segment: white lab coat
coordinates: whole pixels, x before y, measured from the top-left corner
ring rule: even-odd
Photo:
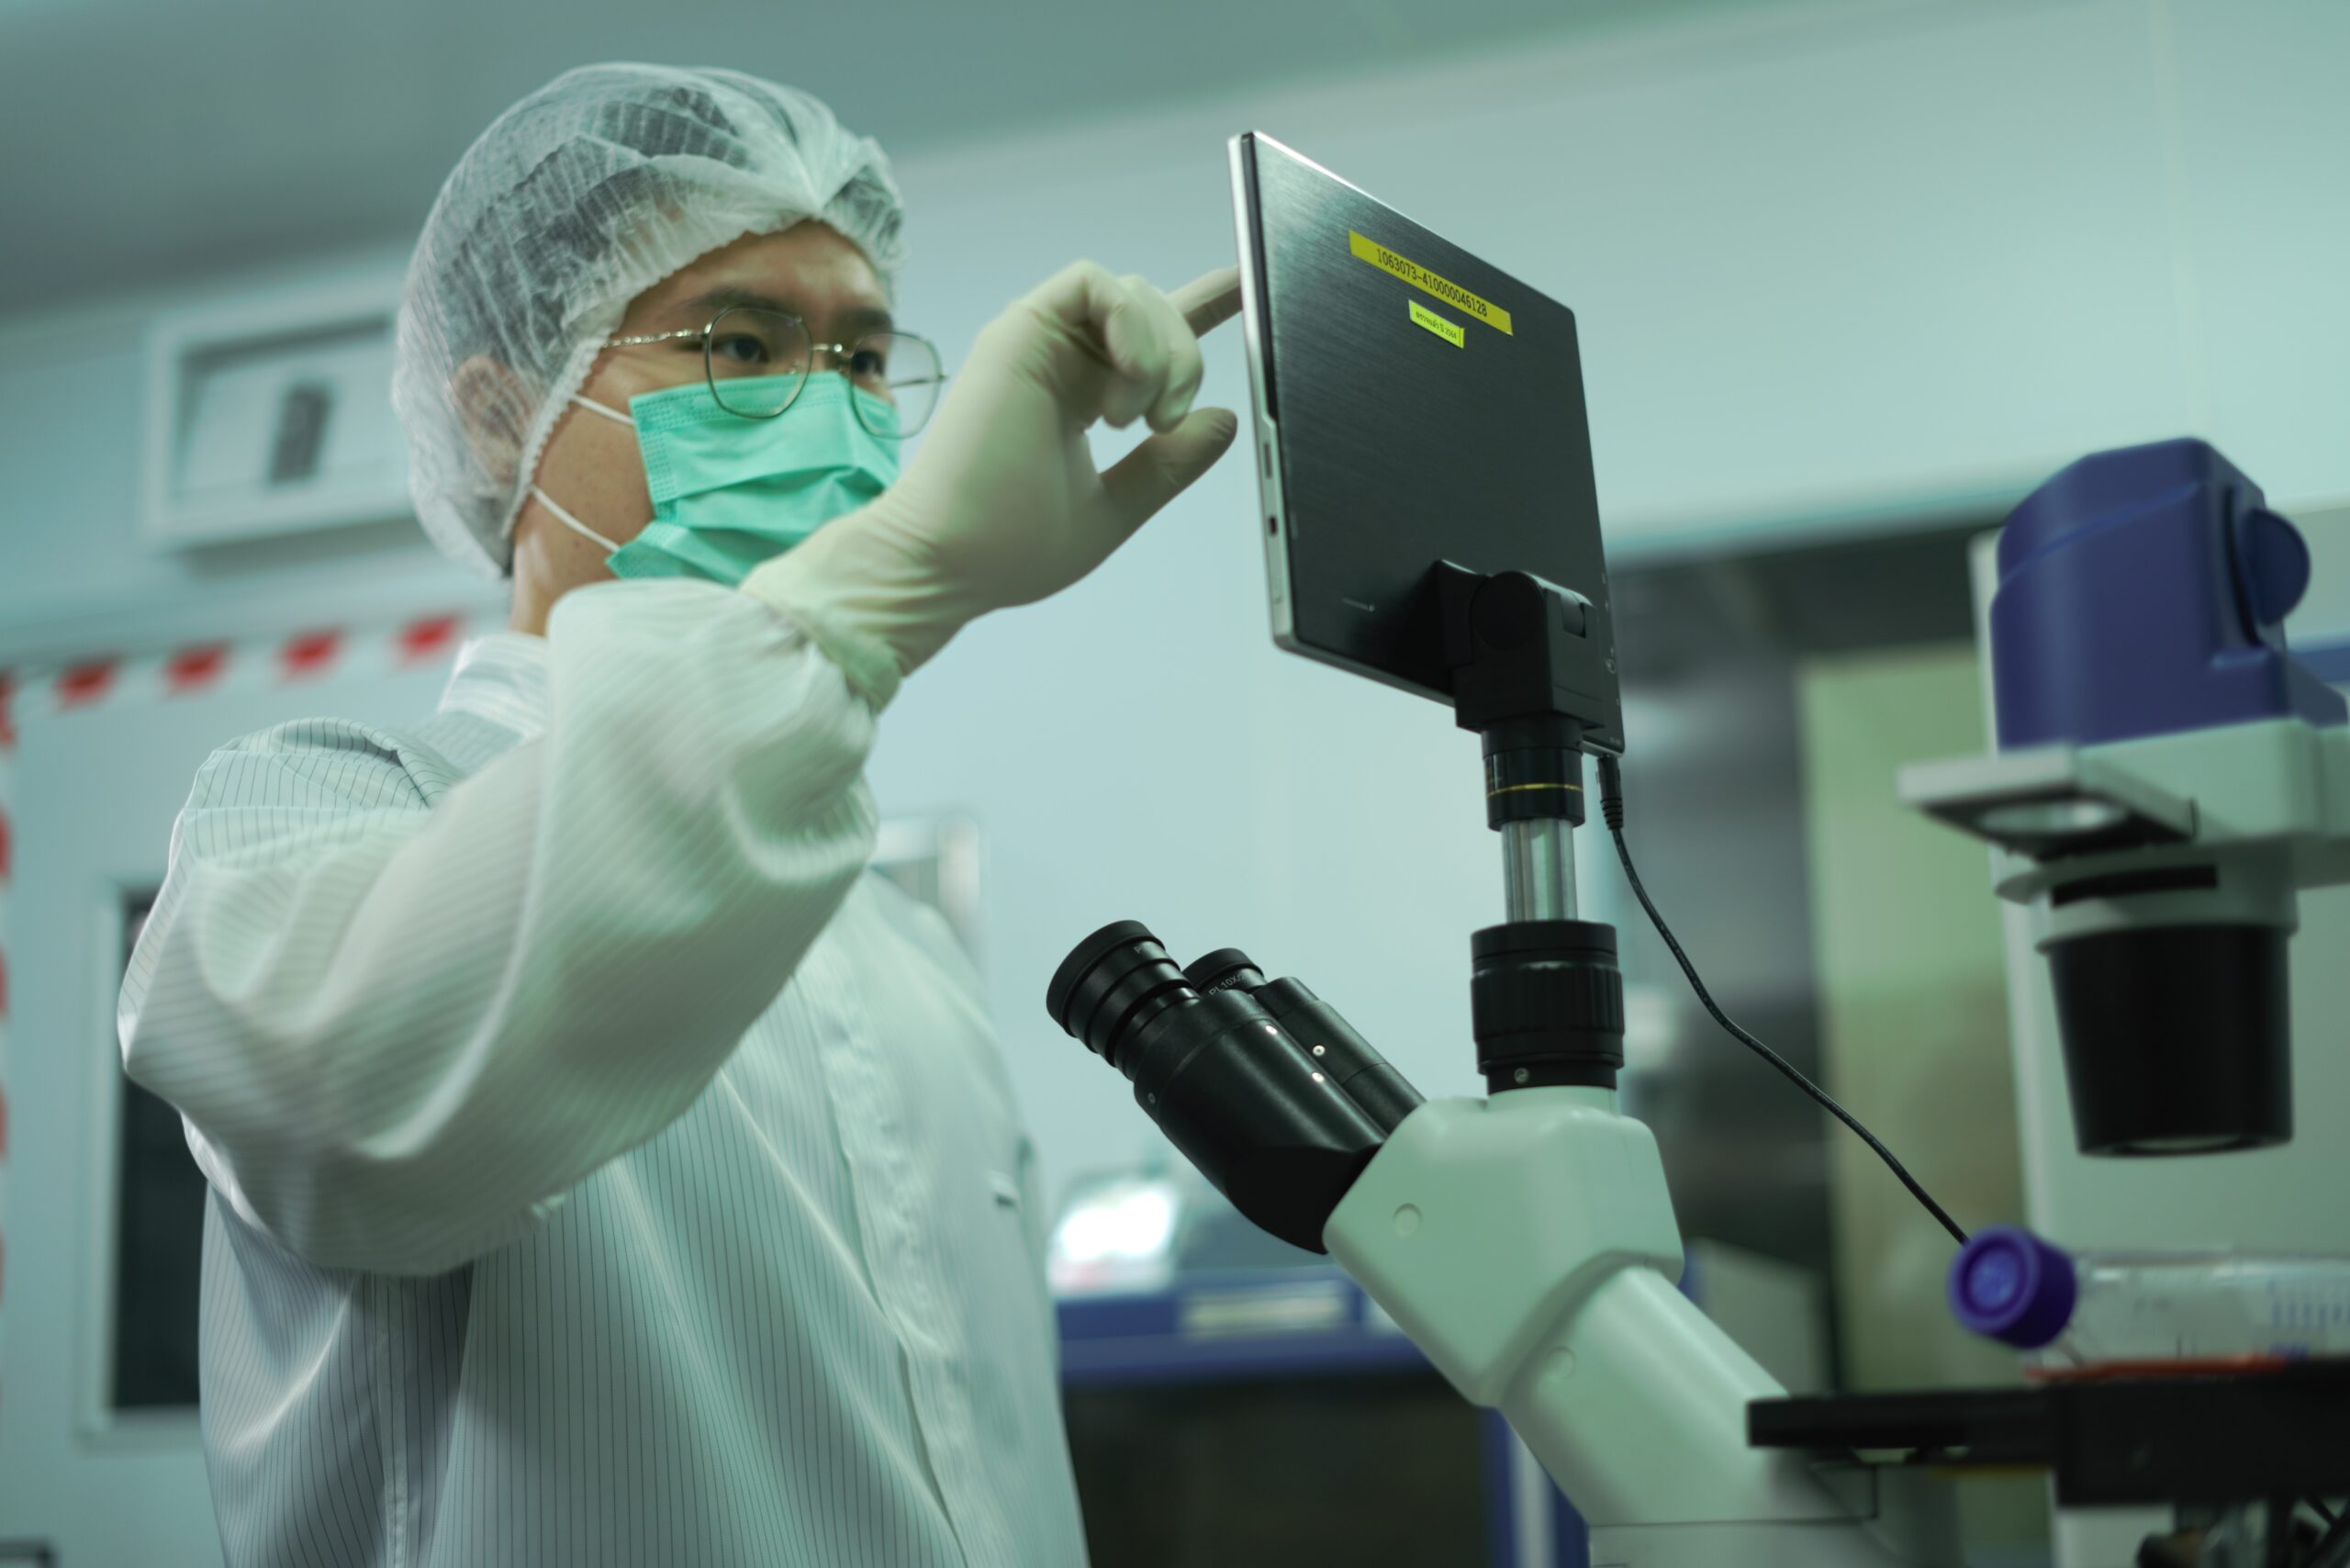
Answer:
[[[1058,1400],[1032,1165],[972,978],[941,921],[866,871],[876,812],[860,771],[876,726],[871,705],[781,616],[745,594],[696,582],[599,584],[564,598],[543,639],[506,633],[466,648],[436,715],[412,730],[300,721],[227,746],[206,763],[175,830],[170,875],[128,971],[119,1022],[129,1074],[181,1109],[213,1193],[205,1243],[204,1418],[217,1509],[232,1564],[704,1563],[1054,1564],[1083,1561]]]

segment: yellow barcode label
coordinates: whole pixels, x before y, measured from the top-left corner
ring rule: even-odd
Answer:
[[[1505,334],[1512,334],[1511,313],[1352,230],[1348,230],[1350,253]]]
[[[1407,300],[1410,318],[1416,323],[1457,347],[1465,346],[1465,330],[1461,326],[1447,319],[1415,300]]]

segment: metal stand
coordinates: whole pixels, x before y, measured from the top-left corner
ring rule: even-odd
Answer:
[[[1590,604],[1581,595],[1523,573],[1475,574],[1444,562],[1434,568],[1447,659],[1453,670],[1456,722],[1483,740],[1487,823],[1501,835],[1507,923],[1474,934],[1473,1018],[1480,1061],[1490,1092],[1552,1085],[1613,1088],[1622,1061],[1622,1000],[1614,928],[1577,918],[1572,830],[1585,820],[1581,756],[1588,733],[1611,722],[1615,676],[1607,655],[1588,639]]]
[[[1507,914],[1511,922],[1576,919],[1577,908],[1572,824],[1557,818],[1506,822],[1501,827]]]

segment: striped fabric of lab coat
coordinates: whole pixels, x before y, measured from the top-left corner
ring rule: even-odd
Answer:
[[[874,708],[789,622],[750,595],[697,582],[634,582],[576,589],[558,604],[546,638],[501,633],[465,648],[436,713],[410,729],[300,721],[228,745],[207,761],[175,829],[169,878],[128,970],[118,1017],[129,1073],[178,1107],[211,1189],[204,1250],[201,1417],[222,1545],[236,1568],[451,1568],[476,1564],[1060,1565],[1084,1561],[1059,1401],[1033,1163],[970,973],[941,919],[867,871],[876,817],[862,775]]]

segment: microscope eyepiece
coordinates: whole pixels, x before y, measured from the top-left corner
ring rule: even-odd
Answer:
[[[1266,983],[1266,977],[1244,951],[1237,948],[1223,948],[1205,954],[1183,969],[1184,976],[1202,992],[1237,988],[1253,993]]]
[[[1147,926],[1128,920],[1105,926],[1080,942],[1057,971],[1047,989],[1046,1006],[1056,1024],[1132,1081],[1137,1102],[1173,1143],[1251,1220],[1280,1238],[1317,1252],[1328,1214],[1396,1122],[1421,1102],[1416,1091],[1330,1010],[1293,980],[1269,982],[1243,952],[1224,948],[1180,969]]]
[[[1103,926],[1080,942],[1058,969],[1047,988],[1046,1009],[1058,1025],[1132,1080],[1135,1072],[1120,1059],[1120,1049],[1155,1014],[1179,1002],[1198,1000],[1196,991],[1143,922],[1125,921]]]

